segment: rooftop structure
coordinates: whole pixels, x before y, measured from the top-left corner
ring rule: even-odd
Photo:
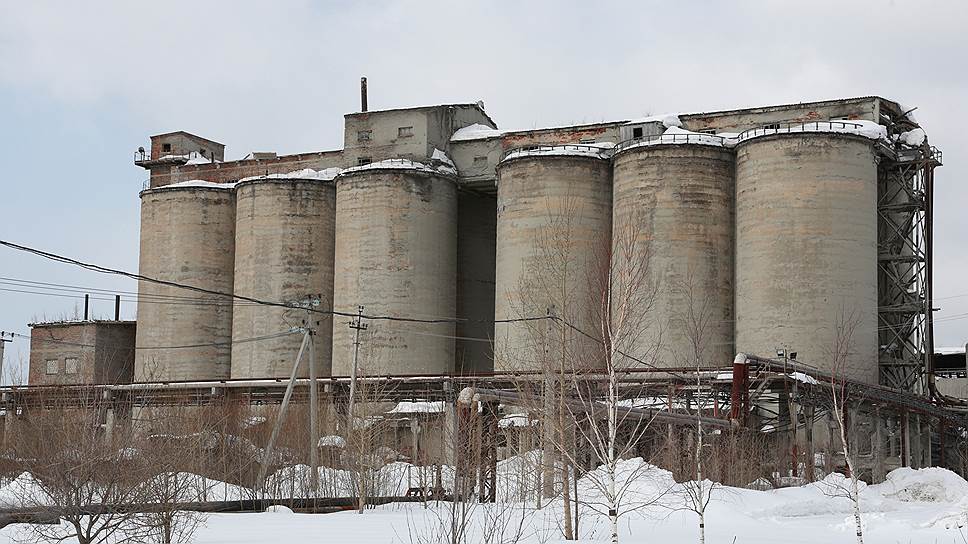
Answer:
[[[67,321],[30,324],[31,332],[31,343],[28,378],[28,385],[111,385],[132,382],[136,323],[132,321],[92,320],[87,321]]]

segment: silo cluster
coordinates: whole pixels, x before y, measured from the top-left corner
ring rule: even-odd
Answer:
[[[431,375],[539,369],[554,362],[583,369],[602,368],[605,326],[621,314],[623,334],[613,345],[640,367],[685,368],[726,366],[737,350],[767,356],[779,348],[799,352],[799,361],[823,367],[845,330],[851,331],[848,367],[852,378],[877,382],[877,170],[873,141],[856,133],[753,130],[730,138],[680,131],[674,139],[652,134],[621,142],[617,146],[560,144],[506,150],[496,168],[496,198],[463,190],[457,171],[397,158],[345,169],[334,178],[295,174],[249,178],[235,184],[183,183],[143,191],[141,274],[199,288],[194,292],[145,281],[140,286],[136,380],[262,379],[288,376],[300,347],[302,327],[314,328],[314,357],[304,359],[322,375],[349,375],[356,357],[364,375]],[[364,341],[358,344],[353,319],[361,305],[366,316]],[[219,292],[281,303],[272,307],[229,298]]]
[[[875,384],[877,380],[877,174],[873,140],[861,135],[821,130],[816,131],[763,129],[725,137],[679,131],[674,138],[642,137],[619,143],[604,160],[579,151],[581,146],[563,145],[508,153],[497,169],[498,199],[495,352],[495,368],[504,370],[541,369],[543,361],[568,360],[592,367],[605,363],[593,353],[605,346],[604,323],[623,330],[609,340],[619,348],[626,367],[686,368],[727,366],[738,350],[770,357],[779,349],[798,352],[798,361],[829,369],[838,339],[849,342],[846,374]],[[555,325],[519,319],[538,317],[553,314]],[[565,329],[583,342],[554,337]],[[559,357],[548,350],[576,351]]]

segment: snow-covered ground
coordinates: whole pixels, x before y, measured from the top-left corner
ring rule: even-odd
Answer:
[[[445,541],[453,506],[445,503],[383,505],[360,514],[353,511],[326,515],[294,514],[282,507],[266,513],[210,515],[193,540],[201,544],[283,542],[297,544],[306,542],[408,543]],[[836,496],[845,479],[836,473],[822,481],[797,488],[762,491],[724,487],[717,488],[706,515],[707,543],[847,543],[855,541],[849,500]],[[919,470],[900,469],[891,473],[886,483],[862,487],[861,502],[867,543],[963,543],[968,534],[964,527],[968,513],[968,482],[945,469],[932,468]],[[666,494],[653,506],[622,516],[620,522],[622,543],[696,542],[696,516],[691,512],[674,509],[682,501],[669,472],[647,466],[644,475],[630,484],[626,507],[655,499],[662,491]],[[487,505],[471,504],[467,513],[470,519],[468,542],[544,543],[561,541],[561,501],[555,499],[538,510],[533,500]],[[608,541],[607,519],[594,511],[598,493],[592,477],[581,480],[579,495],[583,502],[580,526],[582,542]],[[499,470],[505,487],[515,488],[514,475],[527,474],[528,461],[518,459],[503,463]],[[0,530],[0,543],[16,542],[23,528],[15,525]],[[641,460],[629,460],[620,465],[620,474],[640,474]],[[398,464],[389,470],[401,476],[405,469]],[[487,540],[484,535],[501,533],[504,538]]]

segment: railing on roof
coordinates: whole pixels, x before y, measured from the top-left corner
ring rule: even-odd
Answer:
[[[599,145],[587,144],[552,144],[548,145],[530,145],[515,147],[504,152],[501,159],[502,161],[508,158],[512,155],[519,156],[538,156],[546,154],[552,155],[559,151],[564,155],[573,153],[577,155],[597,155],[603,157],[607,157],[610,152],[610,148],[604,148]]]
[[[715,134],[699,133],[666,133],[644,136],[625,140],[617,144],[613,149],[613,153],[618,153],[624,150],[641,145],[685,144],[725,145],[726,138]]]
[[[814,121],[812,122],[792,122],[774,123],[751,129],[742,132],[737,136],[737,141],[741,142],[751,138],[766,135],[781,133],[806,132],[835,132],[839,131],[861,129],[864,124],[847,121]]]

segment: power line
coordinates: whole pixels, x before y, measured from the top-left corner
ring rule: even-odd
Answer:
[[[235,344],[239,344],[263,341],[287,336],[295,334],[302,334],[302,331],[296,330],[291,330],[272,334],[249,338],[217,342],[167,346],[147,346],[133,347],[129,345],[109,344],[98,344],[100,345],[73,342],[42,337],[34,338],[32,336],[14,332],[8,333],[13,336],[31,340],[36,340],[41,342],[80,347],[110,347],[121,350],[133,350],[137,351],[150,350],[173,349],[183,349],[209,347],[229,346]]]

